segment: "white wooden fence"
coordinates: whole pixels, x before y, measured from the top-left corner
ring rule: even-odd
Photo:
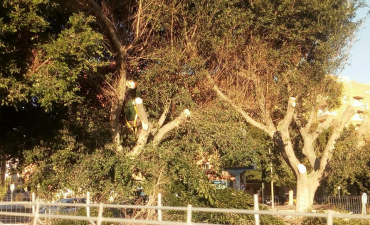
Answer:
[[[259,225],[259,216],[262,215],[298,216],[309,217],[314,217],[327,218],[327,225],[333,225],[333,218],[352,219],[365,219],[370,220],[370,215],[348,214],[337,214],[330,210],[326,213],[301,213],[282,211],[262,211],[258,210],[258,196],[254,195],[255,205],[254,210],[232,209],[202,208],[189,206],[185,207],[177,207],[161,206],[161,200],[158,201],[158,206],[127,205],[107,204],[89,204],[88,200],[86,204],[78,204],[78,207],[86,207],[86,216],[68,215],[63,215],[39,214],[40,207],[55,206],[59,207],[63,206],[76,207],[76,204],[72,203],[57,203],[27,202],[1,202],[0,207],[4,205],[11,205],[23,206],[32,209],[27,212],[8,212],[0,211],[0,216],[9,216],[29,218],[28,222],[24,224],[31,224],[35,225],[40,224],[44,224],[45,219],[85,220],[83,221],[88,221],[93,225],[100,225],[104,222],[111,222],[137,224],[154,224],[191,225],[209,224],[207,223],[198,223],[192,222],[192,213],[195,212],[231,213],[236,214],[250,214],[254,215],[255,224]],[[157,220],[146,220],[104,217],[103,212],[105,208],[130,209],[136,209],[157,210]],[[162,210],[181,211],[186,211],[186,222],[170,221],[162,221]],[[90,216],[90,208],[98,208],[98,216]],[[159,194],[159,199],[162,199]]]

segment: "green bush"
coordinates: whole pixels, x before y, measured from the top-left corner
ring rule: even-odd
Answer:
[[[370,225],[370,220],[360,220],[338,219],[334,219],[333,221],[333,225]],[[321,218],[307,217],[309,218],[305,218],[302,222],[302,225],[326,225],[327,223],[327,222],[326,218]]]
[[[207,205],[202,203],[198,206],[193,204],[193,207],[208,207],[212,208],[233,209],[253,209],[253,200],[251,196],[241,191],[237,191],[233,189],[228,188],[224,189],[216,190],[213,197],[214,203]],[[238,225],[251,225],[255,224],[254,215],[249,214],[231,213],[222,213],[200,212],[193,212],[192,218],[192,222],[201,223],[223,224]],[[284,222],[280,219],[272,216],[264,215],[260,217],[260,225],[284,225]],[[166,215],[164,215],[165,220],[170,221],[184,221],[184,218],[186,218],[186,212],[176,212],[172,211],[170,212],[166,212]],[[268,210],[265,206],[264,208],[259,208],[262,210]]]
[[[69,220],[53,219],[51,222],[51,224],[56,225],[88,225],[92,224],[88,221],[78,220]],[[109,209],[104,209],[103,213],[103,217],[113,217],[115,213],[113,210]],[[72,215],[81,216],[86,216],[86,209],[84,208],[82,208]],[[96,208],[91,208],[90,211],[90,216],[93,217],[97,217],[98,215],[98,209]],[[101,224],[106,225],[117,225],[120,223],[104,222]]]

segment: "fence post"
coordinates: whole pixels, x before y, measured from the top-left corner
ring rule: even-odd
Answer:
[[[86,210],[86,216],[89,217],[90,217],[90,209],[89,205],[90,203],[90,192],[87,192],[86,199],[86,205],[87,203]]]
[[[328,210],[327,215],[328,215],[327,218],[327,225],[333,225],[333,211],[332,210]]]
[[[187,224],[190,225],[192,224],[192,205],[188,205],[187,210]]]
[[[259,210],[258,195],[259,194],[254,194],[254,210],[257,211]],[[259,225],[260,223],[259,218],[259,214],[256,214],[254,215],[255,219],[255,225]]]
[[[100,203],[98,217],[97,225],[101,225],[103,216],[103,203]]]
[[[37,225],[37,221],[39,220],[39,202],[37,202],[36,205],[36,209],[34,213],[34,220],[33,224],[36,225]]]
[[[161,207],[162,207],[162,204],[161,193],[158,193],[158,206]],[[162,211],[160,207],[158,210],[158,221],[162,221]]]
[[[89,207],[90,201],[90,192],[87,192],[86,197],[86,205],[87,203],[86,210],[86,216],[89,217],[90,217],[90,205]],[[89,220],[90,224],[95,225],[95,222],[93,220]]]
[[[36,196],[34,192],[33,191],[31,197],[32,195],[32,204],[33,202],[32,207],[32,213],[35,214],[35,207],[36,207],[34,203],[36,202]]]
[[[363,193],[361,199],[362,205],[362,209],[361,211],[364,216],[366,214],[366,210],[367,198],[368,198],[366,193]]]

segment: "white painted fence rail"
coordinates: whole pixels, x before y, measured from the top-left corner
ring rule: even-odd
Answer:
[[[301,213],[282,211],[260,211],[257,206],[255,210],[233,209],[201,208],[188,205],[188,207],[180,207],[160,206],[162,205],[156,206],[128,205],[106,204],[94,204],[54,203],[30,202],[1,202],[0,206],[7,205],[14,205],[19,206],[21,205],[27,208],[31,208],[28,213],[26,212],[8,212],[0,211],[0,215],[26,217],[31,218],[27,224],[34,224],[32,225],[44,224],[43,219],[55,219],[78,220],[88,221],[93,225],[100,225],[104,222],[112,222],[138,224],[159,224],[166,225],[164,224],[181,225],[196,225],[209,224],[207,223],[198,223],[192,222],[192,213],[195,212],[231,213],[236,214],[248,214],[255,215],[255,225],[259,224],[259,215],[266,215],[295,216],[327,218],[327,225],[333,225],[333,218],[350,219],[363,219],[370,220],[370,215],[350,214],[337,214],[330,210],[326,213]],[[158,212],[157,215],[157,220],[144,220],[132,219],[103,217],[103,212],[104,208],[131,209],[140,209],[155,210],[162,213],[167,210],[176,211],[187,211],[186,222],[170,221],[163,221]],[[39,209],[44,206],[56,206],[85,207],[86,209],[95,208],[99,208],[98,216],[94,217],[89,216],[89,210],[86,210],[87,214],[86,216],[69,215],[61,215],[39,214]]]
[[[0,212],[0,215],[17,216],[28,217],[33,218],[31,223],[35,224],[43,224],[41,218],[76,220],[90,221],[91,224],[99,225],[103,222],[122,222],[136,224],[162,224],[185,225],[195,225],[208,224],[206,223],[195,223],[191,221],[192,212],[212,212],[225,213],[269,215],[292,216],[317,217],[326,218],[328,225],[333,225],[333,218],[352,219],[365,219],[370,220],[370,215],[340,214],[334,214],[332,210],[327,213],[298,213],[294,212],[272,211],[242,210],[244,209],[227,209],[205,208],[191,207],[191,204],[187,207],[149,206],[122,205],[108,204],[78,204],[79,207],[95,207],[99,208],[99,213],[97,217],[69,215],[59,215],[39,214],[37,209],[41,206],[69,206],[76,207],[76,204],[64,203],[39,203],[12,202],[5,204],[12,205],[24,205],[30,207],[36,204],[36,213],[8,212]],[[187,221],[184,222],[149,220],[141,220],[118,218],[111,218],[103,217],[102,214],[104,208],[123,208],[146,209],[162,210],[183,211],[187,211]],[[1,206],[6,203],[0,203]]]

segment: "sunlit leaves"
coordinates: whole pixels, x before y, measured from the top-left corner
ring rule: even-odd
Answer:
[[[63,30],[57,39],[51,43],[41,46],[38,57],[39,63],[33,71],[30,71],[31,80],[33,83],[33,92],[38,97],[39,101],[44,108],[50,110],[53,103],[58,102],[67,105],[77,102],[81,102],[84,97],[78,95],[81,85],[77,80],[78,78],[89,79],[97,73],[98,68],[107,65],[106,59],[103,55],[104,48],[102,35],[92,30],[90,23],[94,22],[93,17],[86,17],[82,14],[76,14],[70,18],[67,29]]]
[[[369,187],[369,183],[370,171],[368,167],[370,160],[370,155],[368,154],[369,146],[369,142],[364,146],[358,147],[358,137],[356,134],[355,126],[352,125],[346,128],[335,146],[335,151],[332,159],[328,167],[327,179],[325,180],[325,184],[327,185],[329,193],[332,194],[337,194],[338,188],[341,185],[341,192],[345,194],[350,194],[350,187],[357,187],[361,191],[366,192]]]
[[[18,102],[27,101],[29,93],[29,87],[26,83],[22,82],[24,79],[23,74],[27,69],[27,65],[30,60],[31,51],[40,33],[44,31],[48,25],[48,23],[42,13],[42,6],[48,2],[46,1],[22,1],[24,0],[11,1],[5,0],[0,5],[0,95],[1,105],[8,105],[15,106],[20,103]]]

